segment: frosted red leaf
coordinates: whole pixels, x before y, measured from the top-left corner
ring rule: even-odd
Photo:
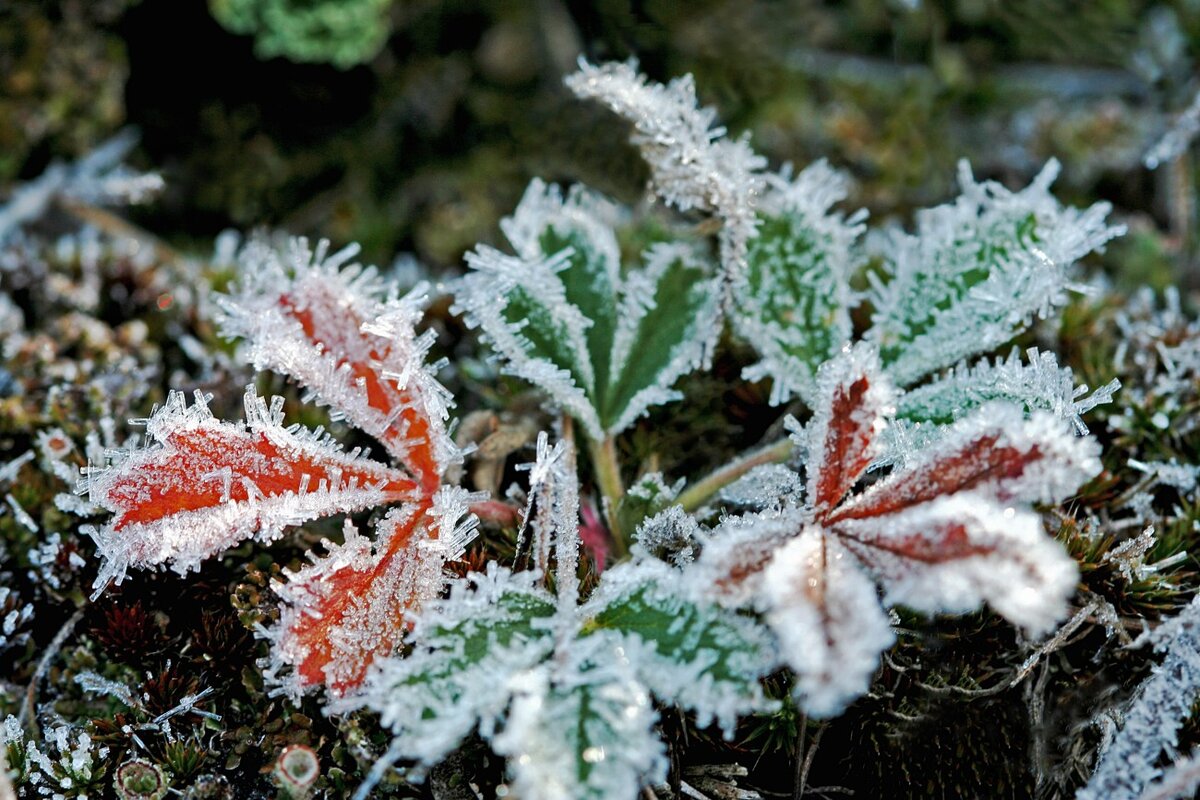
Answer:
[[[417,336],[412,327],[419,318],[420,291],[401,299],[390,298],[374,270],[348,263],[358,251],[353,246],[328,256],[328,243],[323,240],[313,252],[302,239],[293,240],[285,253],[263,241],[250,241],[239,258],[246,271],[236,292],[219,299],[222,334],[244,340],[248,357],[258,368],[283,373],[314,393],[316,398],[378,441],[418,479],[427,495],[437,490],[441,473],[455,454],[444,426],[448,397],[423,364],[431,339]]]
[[[880,654],[893,640],[875,587],[884,588],[883,605],[902,603],[924,611],[968,611],[986,602],[1012,622],[1036,633],[1049,627],[1063,614],[1077,574],[1073,560],[1042,529],[1040,517],[1028,508],[1034,502],[1058,502],[1100,469],[1095,442],[1075,436],[1058,417],[1038,411],[1028,417],[1014,405],[989,405],[949,427],[932,446],[857,496],[850,492],[879,454],[879,435],[887,425],[893,393],[870,345],[857,345],[820,369],[814,415],[805,432],[808,504],[725,520],[714,532],[696,566],[701,578],[727,603],[753,606],[766,613],[797,676],[797,689],[808,712],[818,715],[834,714],[867,688]]]
[[[87,481],[91,501],[115,515],[105,527],[93,533],[104,561],[97,588],[122,579],[127,568],[167,564],[181,574],[198,567],[201,561],[252,536],[266,542],[280,535],[283,529],[321,516],[355,511],[418,498],[418,485],[404,473],[344,451],[327,437],[295,426],[282,426],[282,397],[270,407],[249,388],[245,399],[246,421],[236,425],[213,418],[202,395],[189,408],[182,394],[176,392],[145,422],[152,445],[126,455],[104,470],[91,470]]]
[[[282,600],[280,622],[266,633],[274,643],[269,673],[290,695],[323,684],[336,696],[355,690],[378,655],[390,655],[406,632],[409,612],[441,591],[446,560],[458,557],[475,529],[468,505],[479,498],[442,483],[442,473],[458,454],[445,429],[450,398],[425,361],[433,334],[416,335],[415,326],[422,316],[423,286],[402,298],[387,295],[374,270],[349,264],[356,247],[329,256],[327,241],[311,251],[303,240],[293,240],[284,253],[262,240],[254,240],[239,255],[245,274],[238,292],[219,300],[223,333],[246,340],[245,354],[260,368],[281,372],[304,386],[333,411],[378,439],[404,470],[345,453],[327,436],[284,425],[281,398],[269,407],[248,390],[244,425],[214,420],[202,398],[189,408],[177,392],[146,423],[153,445],[90,475],[92,500],[115,514],[107,526],[90,530],[104,559],[97,589],[123,577],[127,568],[167,565],[182,573],[251,535],[268,542],[287,528],[326,515],[392,506],[376,526],[377,538],[369,541],[347,522],[345,539],[275,586]]]

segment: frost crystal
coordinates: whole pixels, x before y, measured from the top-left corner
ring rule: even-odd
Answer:
[[[454,312],[463,314],[501,356],[509,371],[542,388],[556,404],[576,418],[594,439],[623,431],[650,408],[680,398],[672,386],[683,375],[708,363],[720,328],[715,285],[698,254],[682,244],[661,244],[648,250],[645,267],[622,272],[613,224],[615,213],[612,206],[591,193],[575,188],[564,198],[557,190],[534,180],[513,215],[501,223],[515,256],[482,245],[466,256],[471,271],[456,288]]]
[[[1059,170],[1058,162],[1051,160],[1028,188],[1015,193],[994,182],[976,182],[966,162],[960,164],[961,195],[956,202],[918,212],[916,234],[893,231],[880,239],[886,279],[871,273],[872,326],[865,336],[877,345],[889,375],[901,386],[909,385],[923,376],[1005,343],[1037,317],[1043,317],[1066,302],[1071,269],[1076,261],[1125,231],[1123,227],[1104,224],[1110,206],[1100,202],[1083,211],[1061,206],[1048,190]]]
[[[180,575],[199,567],[201,562],[251,536],[270,542],[286,528],[322,516],[416,498],[416,483],[404,473],[346,452],[323,433],[283,425],[283,398],[275,397],[270,406],[249,387],[245,396],[246,422],[238,425],[214,419],[202,394],[188,407],[182,393],[171,392],[166,403],[145,422],[152,446],[126,455],[107,468],[89,472],[88,489],[91,500],[115,515],[110,523],[91,533],[105,562],[95,583],[99,591],[112,581],[121,582],[128,568],[170,564]]]
[[[1015,347],[1006,358],[996,358],[994,362],[985,360],[974,366],[959,365],[933,381],[905,393],[899,398],[897,412],[900,417],[946,423],[959,418],[988,402],[1001,400],[1022,405],[1028,412],[1043,409],[1071,422],[1080,435],[1089,431],[1081,416],[1099,405],[1111,402],[1113,394],[1121,387],[1116,379],[1088,395],[1087,384],[1076,386],[1072,371],[1066,367],[1060,367],[1054,354],[1033,348],[1026,351],[1027,361],[1022,361]]]
[[[1188,107],[1175,118],[1162,136],[1144,155],[1143,162],[1147,168],[1152,170],[1167,162],[1173,161],[1185,153],[1200,133],[1200,93],[1196,93]]]
[[[162,189],[163,181],[156,173],[136,173],[122,163],[137,141],[137,134],[131,129],[126,129],[97,147],[86,156],[71,164],[52,164],[36,179],[16,190],[0,210],[0,246],[21,226],[43,216],[48,206],[58,197],[90,204],[139,203]]]
[[[756,202],[765,185],[761,173],[767,162],[751,149],[745,136],[734,141],[725,137],[725,129],[715,125],[716,111],[698,104],[693,78],[689,74],[664,85],[648,81],[633,62],[592,65],[581,59],[578,72],[566,78],[566,85],[580,98],[596,99],[634,124],[633,143],[640,148],[651,169],[654,191],[668,203],[684,211],[694,209],[714,214],[723,224],[720,239],[721,259],[729,283],[738,280],[746,268],[747,246],[757,227]]]
[[[292,239],[284,250],[258,238],[248,243],[239,254],[242,282],[234,294],[220,297],[218,319],[224,336],[243,339],[247,345],[246,357],[258,368],[280,372],[310,390],[317,400],[379,441],[430,491],[456,453],[444,429],[450,399],[423,362],[434,337],[432,331],[418,337],[414,330],[427,287],[419,286],[403,298],[389,298],[374,269],[351,263],[359,248],[353,244],[329,256],[329,242],[322,240],[313,251],[304,239]]]
[[[821,717],[835,714],[867,688],[881,652],[894,638],[876,594],[876,584],[884,590],[883,604],[905,604],[918,610],[964,612],[987,602],[1010,621],[1036,633],[1046,630],[1061,617],[1077,576],[1074,563],[1043,531],[1039,517],[1027,508],[1031,502],[1058,502],[1100,468],[1093,441],[1074,437],[1062,421],[1042,411],[1027,419],[1019,407],[993,403],[949,426],[937,444],[859,494],[849,493],[879,453],[882,432],[892,412],[893,395],[871,346],[859,345],[823,367],[818,374],[818,403],[806,433],[807,504],[727,519],[709,535],[699,561],[689,570],[692,581],[711,588],[731,606],[751,606],[763,612],[782,643],[784,660],[797,672],[797,689],[806,710]]]
[[[1076,794],[1077,800],[1135,800],[1164,774],[1158,764],[1164,752],[1174,757],[1180,728],[1189,716],[1200,691],[1200,599],[1195,599],[1172,620],[1161,626],[1151,637],[1155,649],[1166,653],[1165,659],[1139,688],[1130,706],[1123,715],[1124,723],[1116,736],[1101,753],[1095,770],[1087,785]]]
[[[747,380],[772,379],[771,403],[779,404],[794,394],[811,401],[818,365],[834,355],[851,336],[850,310],[856,303],[849,281],[858,265],[851,250],[864,229],[865,211],[846,219],[830,209],[847,196],[849,179],[819,160],[792,179],[788,173],[767,176],[767,188],[762,203],[758,235],[749,244],[745,277],[734,286],[734,304],[731,319],[735,331],[759,350],[762,360],[742,373]]]

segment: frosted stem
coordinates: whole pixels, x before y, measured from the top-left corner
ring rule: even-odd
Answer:
[[[617,507],[624,494],[624,490],[614,438],[610,435],[600,440],[591,440],[589,444],[590,454],[597,484],[603,498],[604,511],[613,543],[615,557],[620,558],[627,554],[628,547],[624,534],[621,530],[617,516]]]
[[[787,460],[793,449],[794,445],[791,439],[786,437],[748,453],[717,469],[685,490],[678,496],[677,501],[687,511],[693,511],[700,507],[719,490],[735,481],[756,466],[772,463],[781,463]]]

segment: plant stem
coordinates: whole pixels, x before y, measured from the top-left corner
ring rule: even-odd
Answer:
[[[676,500],[687,511],[693,511],[700,507],[713,495],[722,488],[735,481],[756,466],[772,463],[782,463],[789,457],[793,449],[793,444],[790,438],[785,437],[746,454],[719,468],[683,491]]]
[[[603,498],[604,512],[612,539],[614,555],[619,559],[628,552],[628,546],[617,517],[617,508],[624,492],[616,450],[615,439],[611,436],[606,436],[603,440],[590,442],[589,447],[596,480]]]

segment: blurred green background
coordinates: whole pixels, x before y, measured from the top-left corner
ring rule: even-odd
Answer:
[[[53,159],[73,158],[126,124],[142,131],[138,165],[162,170],[169,188],[159,202],[138,211],[137,222],[170,241],[204,249],[219,230],[265,225],[363,243],[368,258],[380,262],[409,250],[436,269],[455,265],[467,247],[497,238],[496,220],[510,210],[530,177],[586,182],[627,202],[640,199],[646,174],[617,119],[571,98],[560,83],[581,53],[594,60],[635,57],[656,80],[693,72],[703,100],[716,106],[731,131],[751,130],[755,145],[776,163],[828,158],[857,177],[855,202],[882,219],[949,198],[954,189],[955,161],[967,156],[979,175],[1023,183],[1052,155],[1064,161],[1059,193],[1077,203],[1109,198],[1134,231],[1108,257],[1118,282],[1163,284],[1188,275],[1194,249],[1194,165],[1187,157],[1151,172],[1140,158],[1196,92],[1195,57],[1200,51],[1200,0],[1047,0],[655,1],[337,0],[11,0],[0,5],[0,185],[36,175]]]

